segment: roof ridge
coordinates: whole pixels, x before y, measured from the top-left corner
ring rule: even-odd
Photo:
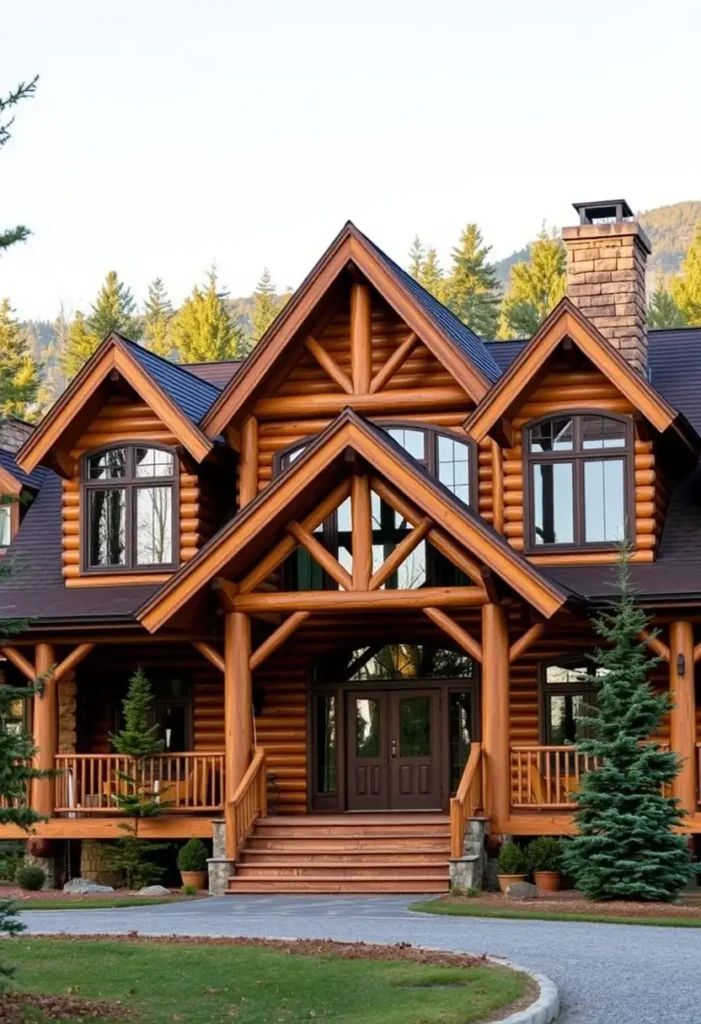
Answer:
[[[148,348],[134,341],[115,331],[114,333],[119,337],[122,342],[135,349],[141,354],[145,354],[149,357],[157,360],[171,369],[185,373],[189,379],[211,390],[215,396],[220,393],[218,389],[208,381],[191,373],[185,369],[187,364],[182,364],[174,362],[154,352]]]

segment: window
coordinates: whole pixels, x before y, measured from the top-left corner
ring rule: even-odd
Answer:
[[[86,456],[84,466],[84,502],[86,527],[85,566],[86,570],[146,570],[174,565],[176,528],[174,490],[176,483],[176,465],[174,453],[166,449],[137,445],[124,445]]]
[[[0,549],[8,547],[11,541],[11,531],[12,509],[10,503],[0,504]]]
[[[583,727],[579,720],[582,713],[586,714],[586,709],[596,705],[596,691],[589,675],[591,670],[586,660],[574,663],[546,665],[542,671],[542,706],[543,740],[546,744],[558,746],[574,744],[584,736]],[[600,675],[604,670],[597,669],[595,674]]]
[[[545,547],[580,547],[592,545],[609,546],[623,539],[627,533],[628,494],[632,461],[632,422],[622,419],[587,413],[571,416],[553,417],[534,424],[528,429],[525,474],[529,497],[527,506],[530,550],[537,551]]]

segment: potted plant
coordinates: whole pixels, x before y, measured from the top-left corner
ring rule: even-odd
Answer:
[[[534,881],[538,889],[547,892],[554,892],[559,891],[561,883],[561,873],[562,849],[560,840],[551,836],[544,836],[533,840],[528,846],[526,854],[528,866],[533,873]]]
[[[207,888],[207,865],[208,853],[204,844],[200,839],[192,838],[179,850],[177,858],[177,865],[181,875],[183,886],[193,886],[199,890]]]
[[[527,868],[525,857],[519,846],[511,840],[503,845],[498,857],[498,880],[501,891],[505,893],[509,885],[525,881]]]

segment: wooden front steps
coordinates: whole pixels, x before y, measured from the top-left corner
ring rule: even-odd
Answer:
[[[447,892],[449,884],[450,823],[447,815],[434,813],[396,814],[360,814],[271,817],[259,820],[244,845],[236,862],[236,872],[229,880],[228,893],[426,893]]]

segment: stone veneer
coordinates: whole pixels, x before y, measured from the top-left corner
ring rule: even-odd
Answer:
[[[651,245],[640,225],[632,220],[608,223],[586,224],[563,229],[562,237],[567,250],[567,296],[640,374],[647,375],[647,352],[645,268]]]

